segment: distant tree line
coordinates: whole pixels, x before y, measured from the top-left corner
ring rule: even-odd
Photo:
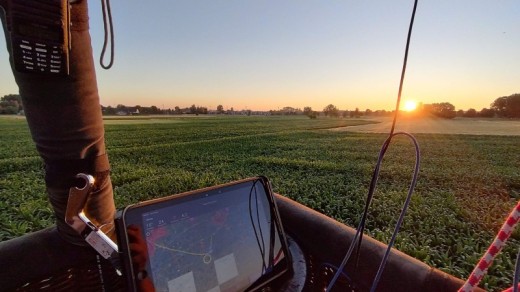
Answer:
[[[502,118],[520,118],[520,94],[516,93],[511,95],[497,98],[490,106],[490,108],[482,108],[479,112],[475,109],[471,108],[465,111],[461,110],[455,111],[455,106],[447,102],[430,104],[422,106],[421,110],[434,116],[445,118],[465,117],[474,118],[478,117],[487,118],[499,117]]]
[[[272,115],[302,115],[304,112],[299,108],[295,108],[287,106],[288,107],[284,107],[280,110],[271,110],[268,112]]]
[[[440,103],[426,104],[419,107],[418,112],[420,112],[420,114],[430,115],[436,117],[451,119],[456,117],[455,106],[448,102],[444,102]]]
[[[133,106],[128,106],[120,104],[115,107],[109,106],[101,106],[102,111],[104,115],[156,115],[167,114],[171,115],[176,114],[207,114],[209,110],[205,107],[201,107],[194,105],[190,107],[185,108],[181,108],[177,106],[173,109],[170,108],[166,109],[160,109],[156,106],[144,107],[139,105]]]
[[[139,105],[133,106],[128,106],[121,104],[119,104],[115,107],[110,106],[104,107],[106,106],[101,106],[102,112],[105,115],[130,115],[151,114],[162,114],[162,110],[155,106],[147,107],[143,107]]]
[[[391,115],[394,111],[378,110],[374,111],[370,109],[363,110],[362,112],[359,108],[355,108],[355,110],[342,110],[338,109],[335,105],[330,104],[323,108],[322,112],[315,111],[310,107],[304,107],[303,114],[307,116],[312,119],[322,115],[326,117],[333,117],[340,118],[338,117],[348,118],[346,117],[355,118],[371,116],[387,116]]]
[[[474,118],[478,117],[485,118],[492,118],[496,116],[496,111],[492,108],[482,108],[479,112],[475,109],[471,108],[465,111],[460,109],[456,110],[455,106],[448,102],[444,102],[438,103],[420,105],[415,114],[417,115],[435,117],[448,119],[452,119],[456,117],[463,117]]]
[[[496,116],[496,112],[494,109],[490,108],[482,108],[479,112],[475,109],[471,108],[465,111],[461,110],[456,111],[456,115],[458,117],[477,118],[477,117],[488,118],[492,118]]]
[[[218,105],[216,110],[210,110],[206,107],[193,105],[189,107],[183,108],[176,106],[172,109],[161,109],[156,106],[147,107],[138,105],[134,106],[128,106],[120,104],[115,107],[109,106],[101,106],[103,114],[108,115],[156,115],[165,114],[169,115],[192,114],[224,114],[233,115],[238,114],[245,115],[258,114],[281,115],[305,115],[311,118],[315,118],[321,115],[328,117],[348,117],[353,118],[367,116],[385,116],[392,115],[393,111],[379,110],[373,111],[369,109],[362,111],[357,108],[354,110],[341,110],[332,104],[327,105],[322,111],[316,111],[307,105],[303,110],[287,106],[281,109],[264,112],[248,110],[235,111],[233,107],[225,110],[223,105]],[[520,118],[520,94],[516,93],[509,96],[498,97],[490,106],[490,108],[482,108],[479,112],[475,109],[471,108],[465,111],[461,110],[456,111],[455,106],[448,102],[437,103],[421,105],[415,112],[418,114],[450,119],[457,117],[480,117],[489,118],[493,117],[508,118]],[[23,105],[20,95],[16,94],[8,94],[0,98],[0,114],[18,114],[23,113]]]
[[[21,96],[17,94],[10,94],[4,96],[0,98],[0,114],[16,114],[20,113],[23,109],[22,100],[21,101]]]

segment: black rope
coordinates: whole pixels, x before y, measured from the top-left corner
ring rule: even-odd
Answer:
[[[396,108],[393,121],[391,130],[389,136],[391,136],[394,132],[396,122],[399,110],[402,93],[403,86],[404,80],[407,64],[409,48],[411,37],[414,22],[418,0],[415,0],[408,31],[406,46],[405,53],[402,70],[399,87],[398,95],[396,104]]]
[[[518,286],[520,275],[520,249],[517,255],[515,267],[515,271],[513,281],[513,292],[518,292]]]
[[[399,132],[391,135],[388,139],[390,139],[394,136],[399,135],[404,135],[410,138],[414,144],[416,157],[415,165],[413,174],[413,178],[409,188],[407,196],[401,212],[395,227],[390,241],[388,244],[387,249],[378,269],[377,273],[375,277],[370,291],[374,292],[378,284],[386,264],[388,257],[393,246],[395,242],[396,237],[399,231],[410,203],[412,195],[416,185],[420,166],[420,151],[418,143],[416,139],[411,134],[403,132]],[[358,249],[359,252],[359,246]]]
[[[335,275],[329,284],[326,291],[330,291],[331,290],[348,261],[355,247],[357,248],[356,257],[356,267],[359,259],[360,248],[362,241],[369,207],[373,198],[379,175],[381,163],[393,137],[398,134],[410,135],[408,133],[400,133],[394,134],[398,114],[399,110],[407,63],[412,30],[414,22],[418,0],[415,0],[408,31],[405,53],[397,98],[396,107],[389,136],[382,146],[376,166],[373,173],[362,217],[353,240]],[[409,195],[410,197],[416,182],[418,169],[418,162],[420,158],[416,158],[416,170],[409,191]],[[380,266],[384,268],[386,261],[386,254]],[[396,231],[399,231],[400,222],[396,227]],[[410,134],[411,139],[416,143],[415,139]],[[402,216],[404,216],[405,209],[402,210]],[[378,282],[374,281],[375,287]],[[407,197],[407,202],[410,200]]]
[[[262,274],[267,271],[267,266],[265,262],[265,242],[264,242],[262,230],[259,217],[258,206],[258,201],[256,188],[256,184],[259,180],[255,180],[253,183],[249,193],[249,211],[250,221],[252,225],[255,236],[259,249],[262,259]],[[252,201],[253,192],[254,192],[255,198],[256,208],[258,227],[259,230],[256,229],[255,222],[253,218]],[[260,238],[259,236],[260,233]]]
[[[111,68],[114,62],[114,34],[112,18],[110,3],[110,0],[101,0],[103,17],[104,33],[104,42],[100,58],[100,64],[102,68],[107,70]],[[109,40],[109,34],[110,36],[110,60],[108,65],[104,64],[105,55]],[[108,18],[108,24],[106,23]]]
[[[382,150],[380,156],[382,160],[392,140],[399,111],[401,99],[404,80],[407,64],[409,48],[411,37],[416,11],[418,0],[415,0],[410,22],[408,32],[402,69],[395,112],[390,132],[389,137],[383,145]],[[363,238],[366,220],[368,214],[368,210],[374,195],[375,190],[380,169],[380,162],[375,167],[371,181],[363,215],[360,225],[361,227],[359,240],[357,244],[356,261],[356,267],[358,264],[360,248]]]

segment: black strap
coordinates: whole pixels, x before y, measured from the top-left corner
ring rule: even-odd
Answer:
[[[111,68],[114,62],[114,34],[112,18],[111,10],[110,5],[110,0],[101,0],[103,17],[104,33],[104,42],[100,58],[100,64],[102,68],[107,70]],[[105,65],[104,60],[108,42],[109,34],[110,36],[110,61],[108,65]],[[108,19],[108,25],[106,24]]]

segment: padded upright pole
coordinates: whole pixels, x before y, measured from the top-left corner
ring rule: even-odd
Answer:
[[[14,69],[10,38],[6,30],[5,16],[2,20],[6,34],[7,45],[14,76],[19,88],[31,134],[37,149],[45,164],[45,180],[48,196],[56,215],[56,224],[60,235],[70,243],[81,245],[86,244],[82,238],[64,222],[64,218],[69,188],[75,185],[75,175],[80,172],[93,175],[96,180],[94,190],[87,202],[87,215],[106,232],[113,236],[113,220],[115,212],[111,182],[109,174],[109,164],[105,149],[103,123],[97,85],[89,31],[87,0],[80,0],[71,5],[71,33],[70,76],[43,75],[36,73],[20,73]]]

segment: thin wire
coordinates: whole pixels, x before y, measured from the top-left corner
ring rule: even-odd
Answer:
[[[405,74],[407,66],[408,55],[412,31],[415,18],[416,11],[418,0],[415,0],[408,31],[404,57],[401,76],[399,86],[398,94],[394,116],[388,140],[383,144],[382,150],[380,154],[381,160],[384,156],[391,142],[395,128],[399,111]],[[361,228],[360,231],[359,240],[357,244],[357,251],[355,259],[356,265],[358,267],[360,248],[363,238],[365,226],[366,221],[369,207],[373,198],[379,174],[380,168],[380,164],[381,163],[377,164],[373,174],[368,193],[364,211],[360,224]]]
[[[101,0],[103,17],[104,33],[104,41],[102,50],[100,58],[100,64],[102,68],[107,70],[111,68],[114,62],[114,33],[113,26],[111,9],[110,4],[110,0]],[[105,55],[108,43],[108,36],[110,33],[110,60],[108,65],[104,64]],[[107,23],[107,17],[108,19],[108,26]]]
[[[385,153],[383,152],[384,148],[394,136],[401,135],[405,135],[411,138],[414,144],[416,152],[416,159],[412,181],[409,188],[407,197],[393,235],[387,251],[389,253],[401,224],[409,204],[410,199],[416,184],[420,163],[420,152],[417,141],[412,135],[404,132],[398,132],[393,134],[385,141],[381,150],[376,164],[375,177],[375,183],[377,183],[382,162]],[[326,291],[330,291],[341,273],[353,252],[355,245],[356,244],[351,244],[336,273],[328,286]],[[352,242],[355,243],[356,241],[362,233],[361,229],[364,224],[363,220],[367,220],[365,215],[356,231],[356,233]],[[378,270],[378,275],[384,268],[384,264],[385,266],[388,254],[385,254]],[[380,276],[375,275],[378,282]]]
[[[390,133],[390,137],[394,131],[397,118],[400,106],[400,103],[401,99],[404,80],[407,64],[409,49],[410,42],[416,11],[418,0],[415,0],[410,22],[407,38],[405,53],[402,70],[399,87],[398,96],[396,104],[396,108],[393,121],[392,126]]]
[[[513,292],[518,292],[518,284],[520,276],[520,251],[519,249],[516,260],[514,277],[513,284]]]
[[[402,91],[407,64],[409,48],[418,0],[415,0],[408,31],[405,53],[399,87],[396,105],[396,109],[394,113],[394,117],[389,135],[389,136],[382,146],[372,177],[362,218],[356,232],[351,244],[336,273],[328,286],[326,291],[330,291],[334,285],[349,259],[356,245],[356,241],[359,239],[357,246],[356,264],[359,257],[359,253],[367,216],[369,207],[371,203],[379,175],[381,163],[385,154],[394,135],[396,121],[399,110],[402,93]]]
[[[262,230],[262,226],[260,222],[259,208],[257,191],[256,186],[256,182],[258,181],[255,181],[254,188],[255,203],[256,209],[256,215],[258,227],[260,235],[260,239],[262,244],[262,249],[265,256],[265,252],[266,254],[265,242]],[[265,264],[265,257],[263,260]]]
[[[259,249],[262,259],[262,273],[264,273],[267,269],[265,262],[265,244],[262,238],[262,243],[260,243],[260,241],[253,217],[253,213],[251,205],[252,205],[252,200],[253,190],[255,193],[255,197],[256,195],[256,185],[257,181],[254,181],[249,194],[249,213],[250,219],[254,232]],[[261,226],[259,225],[260,233],[261,231]],[[258,202],[256,207],[258,208]],[[254,201],[257,202],[257,200]]]
[[[371,292],[375,291],[380,279],[386,264],[388,257],[393,246],[397,235],[404,219],[404,217],[409,206],[411,198],[417,182],[417,177],[419,172],[420,164],[420,151],[418,143],[416,139],[411,134],[403,132],[399,132],[392,135],[394,136],[399,135],[404,135],[409,137],[413,141],[416,153],[416,159],[412,182],[411,182],[407,196],[393,233],[384,256],[372,285]]]
[[[365,212],[362,217],[361,221],[357,229],[354,237],[351,244],[336,273],[331,281],[328,286],[326,291],[330,291],[337,280],[341,272],[350,258],[356,244],[355,244],[360,235],[365,224],[366,218],[366,213],[367,205],[365,205]],[[385,147],[386,142],[387,144],[388,138],[384,144],[380,152],[372,180],[373,181],[377,181],[379,174],[380,167],[384,155]],[[367,201],[372,199],[371,198],[367,199]],[[371,196],[370,192],[368,196]]]

